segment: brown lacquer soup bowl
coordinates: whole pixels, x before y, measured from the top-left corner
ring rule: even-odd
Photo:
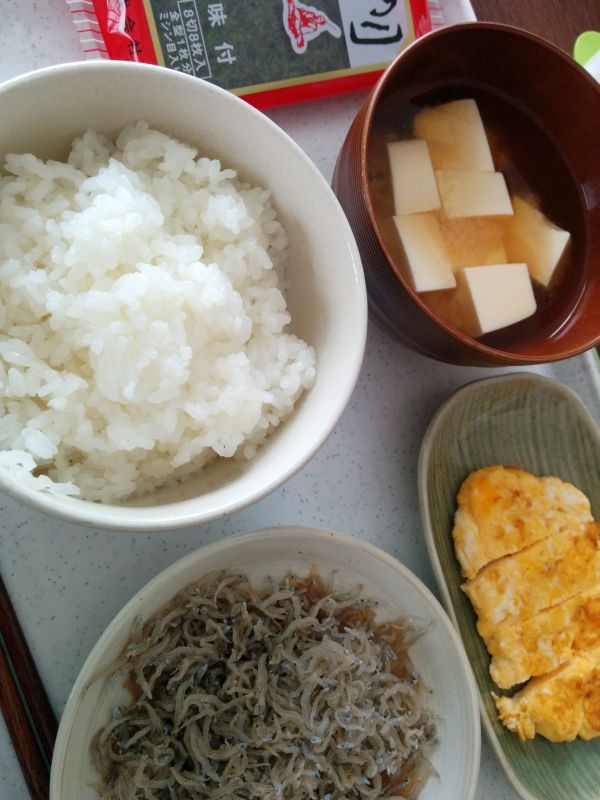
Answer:
[[[371,316],[391,335],[417,351],[445,362],[478,366],[525,365],[566,359],[582,352],[600,342],[600,150],[597,137],[600,130],[600,89],[597,83],[565,53],[539,37],[502,24],[472,23],[449,27],[427,35],[405,50],[384,73],[352,124],[337,160],[332,186],[348,216],[359,245],[366,276]],[[438,292],[417,292],[404,263],[407,254],[392,246],[385,234],[385,203],[376,195],[377,181],[373,178],[381,161],[381,147],[392,126],[397,137],[411,137],[411,121],[420,109],[467,98],[474,99],[480,110],[496,170],[503,172],[511,199],[520,194],[532,199],[551,222],[571,234],[557,280],[539,296],[535,315],[502,331],[476,337],[460,331],[427,294],[445,297]]]

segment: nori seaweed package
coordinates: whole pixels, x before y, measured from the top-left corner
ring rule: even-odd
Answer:
[[[264,108],[362,89],[372,85],[385,67],[399,52],[416,38],[432,28],[427,0],[312,0],[314,5],[296,0],[131,0],[66,0],[87,56],[158,64],[210,81],[243,97],[257,107]]]

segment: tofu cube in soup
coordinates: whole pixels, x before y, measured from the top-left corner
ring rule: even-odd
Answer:
[[[513,201],[514,209],[514,217],[509,223],[507,237],[507,250],[509,258],[519,258],[527,263],[531,277],[544,286],[548,286],[553,276],[570,238],[570,234],[550,222],[543,213],[521,198],[516,197]]]
[[[493,265],[466,267],[457,274],[458,291],[461,297],[464,316],[462,321],[466,332],[472,336],[477,337],[516,323],[533,315],[536,310],[536,303],[530,278],[525,264],[502,264]]]
[[[394,216],[393,220],[401,246],[407,271],[407,278],[417,292],[424,292],[452,288],[456,286],[456,279],[446,251],[438,220],[431,214],[424,213],[398,216]]]
[[[463,217],[508,216],[513,214],[513,208],[504,177],[500,172],[453,171],[437,171],[435,174],[444,212],[449,218]]]
[[[457,170],[494,171],[494,165],[486,134],[476,102],[471,98],[447,103],[433,108],[424,109],[415,116],[413,125],[414,135],[427,141],[435,170]]]
[[[424,140],[412,140],[389,142],[387,145],[394,205],[396,215],[412,214],[440,208],[440,201],[433,168],[431,161],[427,144]]]

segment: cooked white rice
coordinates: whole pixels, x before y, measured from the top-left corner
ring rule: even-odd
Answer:
[[[290,414],[297,399],[315,381],[314,349],[284,330],[291,319],[279,284],[288,241],[266,190],[242,183],[232,169],[222,169],[218,160],[199,158],[195,149],[139,123],[123,130],[114,144],[91,130],[75,141],[67,162],[43,161],[30,154],[8,156],[0,186],[0,468],[30,487],[109,503],[146,492],[199,469],[215,456],[252,458],[271,431]]]

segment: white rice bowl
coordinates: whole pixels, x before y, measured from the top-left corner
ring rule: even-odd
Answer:
[[[195,149],[139,123],[125,127],[114,143],[90,130],[75,141],[67,163],[40,160],[32,155],[7,155],[4,178],[0,179],[0,466],[25,487],[107,503],[146,493],[196,472],[215,456],[251,459],[274,428],[290,415],[297,399],[315,381],[315,351],[285,329],[290,320],[281,286],[288,238],[275,213],[268,190],[243,184],[232,169],[223,169],[217,160],[199,157]]]

